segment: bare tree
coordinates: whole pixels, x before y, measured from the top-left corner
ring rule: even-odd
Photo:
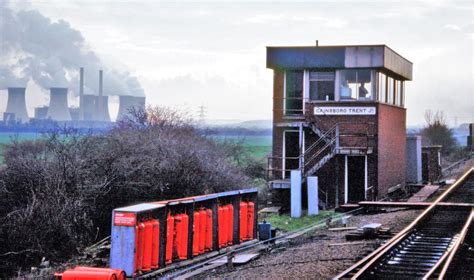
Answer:
[[[448,154],[455,150],[457,146],[457,142],[453,136],[452,130],[448,127],[445,115],[443,111],[438,111],[434,112],[430,110],[425,111],[425,116],[426,126],[422,130],[423,139],[427,142],[424,143],[431,145],[442,145],[442,150],[443,154]]]
[[[36,141],[20,142],[16,141],[5,147],[5,167],[0,170],[0,270],[5,278],[14,269],[38,262],[44,256],[53,261],[60,261],[72,255],[95,240],[110,235],[110,217],[112,209],[124,205],[147,201],[152,201],[227,190],[244,187],[248,181],[241,168],[231,159],[223,146],[203,136],[191,126],[188,118],[179,112],[168,109],[154,107],[135,111],[126,119],[121,121],[108,133],[82,135],[73,130],[55,131]]]

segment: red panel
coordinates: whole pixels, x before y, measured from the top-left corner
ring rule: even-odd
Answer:
[[[221,248],[225,246],[227,237],[226,234],[227,236],[226,230],[227,228],[225,224],[225,217],[226,207],[220,206],[218,208],[218,242],[219,248]]]
[[[205,243],[205,250],[207,251],[211,251],[213,248],[213,226],[212,215],[212,211],[211,209],[207,209],[206,212],[206,224]]]
[[[145,230],[145,225],[142,221],[138,226],[136,232],[136,259],[135,257],[136,262],[135,267],[136,267],[136,271],[139,271],[143,269],[143,262],[142,264],[143,259]]]
[[[187,214],[180,214],[175,216],[175,226],[176,236],[174,244],[174,248],[177,258],[181,260],[187,259],[188,234],[188,232],[189,218]]]
[[[159,267],[159,256],[160,236],[160,225],[159,221],[154,219],[154,220],[150,221],[152,222],[153,229],[152,244],[152,254],[151,269],[155,269]]]
[[[135,226],[136,224],[136,215],[135,213],[127,212],[114,212],[114,225],[117,226]]]
[[[193,250],[193,256],[197,256],[199,253],[199,246],[200,234],[201,234],[200,230],[201,224],[200,214],[197,210],[193,215],[193,243],[192,248],[193,246],[192,252]]]
[[[199,232],[200,230],[199,247],[199,252],[200,254],[204,253],[205,249],[206,228],[206,224],[207,220],[206,215],[206,210],[204,209],[202,209],[199,211],[200,215],[200,225]]]
[[[240,219],[239,222],[239,226],[240,240],[241,242],[248,239],[248,231],[247,227],[248,225],[247,221],[248,215],[248,204],[245,202],[240,202],[240,206],[239,215]]]
[[[247,221],[248,225],[247,227],[248,233],[247,235],[249,239],[253,239],[256,237],[254,237],[255,213],[255,205],[253,202],[249,202],[248,205],[248,217]]]
[[[142,269],[143,271],[147,271],[151,270],[152,256],[153,236],[153,224],[151,221],[147,221],[143,224],[145,224],[144,237],[144,247],[142,263]]]
[[[234,209],[232,205],[230,204],[227,205],[228,210],[228,214],[227,233],[227,244],[229,245],[233,244],[233,235],[234,217]]]
[[[172,261],[173,254],[174,234],[174,217],[170,215],[169,215],[167,219],[167,223],[166,240],[166,251],[165,258],[166,264],[170,264]]]

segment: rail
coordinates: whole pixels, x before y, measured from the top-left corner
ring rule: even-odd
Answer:
[[[196,270],[204,266],[225,256],[234,255],[239,252],[249,251],[256,248],[258,246],[272,246],[272,244],[279,240],[291,239],[302,235],[313,230],[326,226],[328,222],[333,222],[341,220],[344,218],[350,218],[351,214],[355,214],[361,211],[364,208],[360,207],[344,213],[339,213],[334,216],[329,217],[322,220],[316,223],[308,225],[302,228],[296,230],[290,231],[286,233],[263,241],[259,241],[233,250],[230,252],[226,252],[214,257],[210,258],[198,263],[192,264],[190,266],[180,269],[169,274],[164,275],[158,271],[151,274],[144,275],[138,278],[147,278],[151,276],[156,276],[161,274],[160,279],[171,279],[176,278],[182,275],[191,271]]]
[[[391,239],[384,245],[380,247],[366,257],[333,278],[338,279],[350,277],[353,279],[356,279],[362,276],[362,274],[372,268],[385,254],[391,250],[412,231],[414,230],[416,226],[430,215],[432,214],[435,207],[461,185],[465,183],[466,179],[474,172],[474,167],[465,173],[437,199],[410,224]],[[354,274],[352,273],[357,272]]]

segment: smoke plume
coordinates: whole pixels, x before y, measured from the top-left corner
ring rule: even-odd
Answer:
[[[0,4],[0,89],[17,86],[25,87],[30,79],[45,89],[52,87],[67,87],[77,94],[79,87],[79,67],[85,67],[85,94],[98,94],[98,74],[100,69],[104,69],[104,95],[123,95],[144,96],[144,91],[137,78],[126,71],[122,71],[105,66],[101,62],[100,58],[88,47],[81,32],[72,28],[68,22],[60,20],[55,23],[35,10],[13,10],[6,4]]]

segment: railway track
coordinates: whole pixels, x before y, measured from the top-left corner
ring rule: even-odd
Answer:
[[[451,279],[448,275],[460,274],[465,280],[474,278],[472,266],[473,257],[472,244],[472,226],[473,208],[469,205],[474,199],[474,168],[471,168],[409,225],[384,245],[339,275],[334,279],[435,279],[442,278]],[[459,265],[465,268],[461,271],[450,268],[454,265]],[[471,263],[470,267],[464,267],[464,262],[466,256]]]
[[[187,279],[193,271],[205,271],[213,268],[212,263],[221,258],[235,255],[239,253],[247,253],[256,252],[267,249],[283,241],[298,237],[306,233],[326,226],[328,222],[333,222],[341,220],[343,218],[348,218],[364,209],[362,208],[358,208],[348,212],[342,213],[332,217],[323,220],[315,224],[309,225],[304,228],[289,232],[271,239],[263,241],[252,242],[248,242],[239,246],[227,248],[195,259],[185,262],[177,263],[175,267],[173,265],[148,273],[135,277],[134,280],[151,279]]]

